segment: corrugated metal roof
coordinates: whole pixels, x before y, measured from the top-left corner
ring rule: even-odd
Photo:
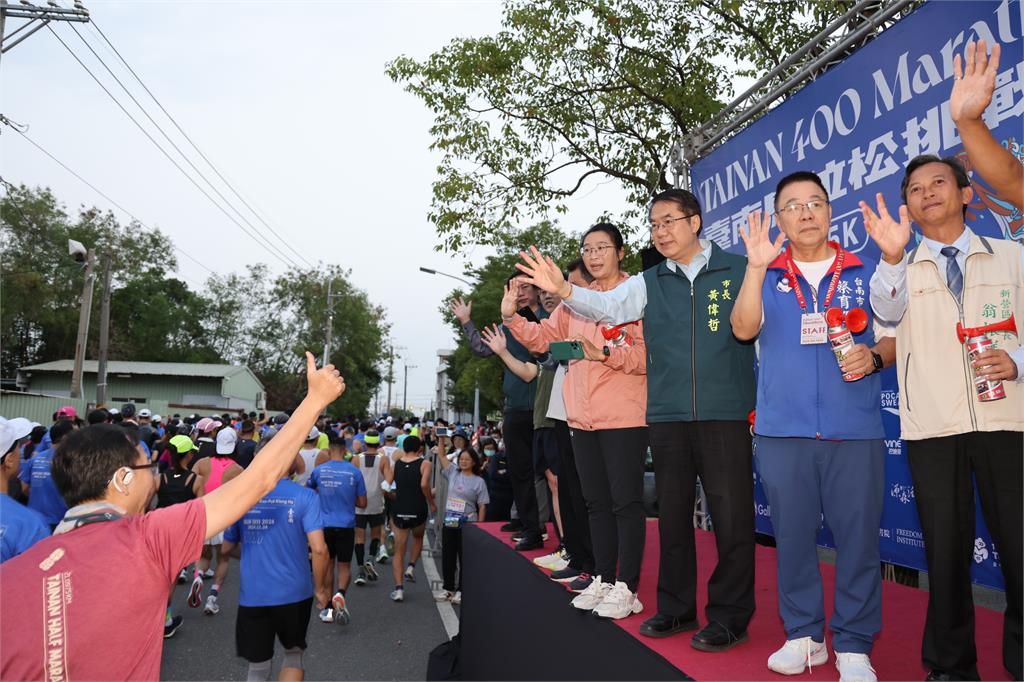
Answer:
[[[207,377],[225,377],[243,371],[249,371],[246,365],[209,364],[124,361],[109,361],[107,367],[108,374],[134,374]],[[72,372],[75,361],[69,359],[48,362],[19,368],[19,371],[39,371]],[[83,365],[83,373],[98,373],[98,360],[84,360]]]

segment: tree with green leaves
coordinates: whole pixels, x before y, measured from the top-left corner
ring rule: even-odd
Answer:
[[[503,28],[493,36],[457,39],[422,61],[402,56],[389,63],[386,73],[418,98],[434,113],[432,149],[442,153],[429,216],[440,238],[439,248],[455,252],[466,244],[494,244],[523,226],[566,210],[566,201],[599,178],[617,182],[624,190],[630,207],[612,220],[627,226],[641,215],[650,196],[671,186],[667,166],[673,142],[721,109],[732,93],[733,77],[758,75],[776,66],[853,3],[821,0],[559,0],[541,3],[530,0],[505,0]]]

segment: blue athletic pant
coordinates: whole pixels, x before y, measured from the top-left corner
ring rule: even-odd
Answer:
[[[835,608],[830,624],[835,652],[870,653],[881,624],[881,585],[879,535],[885,485],[883,440],[822,441],[804,438],[778,438],[759,436],[755,440],[755,456],[771,510],[770,515],[776,539],[779,606],[788,640],[810,636],[817,642],[824,641],[825,613],[816,542],[822,512],[836,542]]]

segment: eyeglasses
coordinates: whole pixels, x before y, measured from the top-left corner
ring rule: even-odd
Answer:
[[[805,203],[791,203],[778,209],[777,215],[784,215],[793,217],[801,215],[805,208],[809,210],[813,213],[824,209],[830,203],[826,200],[813,200]]]
[[[159,463],[155,461],[150,463],[138,465],[126,465],[127,468],[134,470],[140,470],[149,469],[154,477],[159,477],[158,465]]]
[[[658,223],[652,222],[650,225],[650,231],[652,235],[662,229],[667,229],[671,227],[674,222],[691,218],[697,214],[689,214],[689,215],[673,218],[668,218]]]
[[[615,248],[614,245],[608,244],[603,245],[583,247],[580,251],[581,257],[586,258],[592,255],[602,255],[606,250]]]

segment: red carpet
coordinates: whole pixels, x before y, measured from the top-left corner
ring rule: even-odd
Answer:
[[[749,641],[725,653],[713,654],[696,651],[689,644],[689,633],[663,639],[651,639],[639,635],[640,623],[655,612],[659,545],[656,519],[648,520],[646,544],[639,593],[645,611],[616,623],[624,630],[687,674],[697,680],[736,680],[787,679],[768,670],[766,664],[768,656],[782,645],[785,637],[777,605],[775,549],[759,546],[756,551],[756,589],[757,611],[749,627]],[[872,654],[872,662],[880,680],[923,680],[927,672],[920,662],[920,643],[927,605],[927,592],[883,580],[883,627]],[[1011,679],[1001,664],[1002,614],[979,607],[976,611],[976,634],[981,678],[987,680],[1006,680]],[[713,536],[710,532],[696,531],[698,558],[698,610],[701,626],[705,624],[706,583],[717,559]],[[838,680],[829,638],[830,662],[794,679]],[[834,566],[821,564],[826,600],[826,614],[831,615],[834,584]],[[556,543],[553,532],[544,550],[522,553],[529,560],[554,550]],[[508,541],[509,535],[499,532],[500,523],[485,523],[479,525],[490,534]]]

